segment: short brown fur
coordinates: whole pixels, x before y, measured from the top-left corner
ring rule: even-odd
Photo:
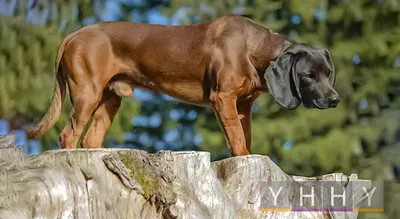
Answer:
[[[92,122],[82,144],[83,147],[102,147],[104,137],[120,106],[122,97],[132,96],[134,87],[157,92],[162,92],[187,103],[205,107],[212,107],[225,135],[227,145],[234,156],[250,154],[251,145],[251,112],[252,104],[261,92],[268,91],[263,74],[269,65],[283,50],[285,42],[292,42],[287,38],[238,15],[230,15],[211,21],[198,24],[179,26],[168,26],[127,22],[104,22],[84,27],[66,37],[59,49],[57,60],[57,81],[52,104],[47,114],[29,134],[29,138],[38,138],[48,129],[54,125],[60,114],[67,83],[73,108],[70,119],[60,135],[61,148],[75,148],[84,128],[92,116]]]

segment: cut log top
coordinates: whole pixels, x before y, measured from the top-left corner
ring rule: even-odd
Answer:
[[[21,148],[13,145],[13,135],[0,136],[0,217],[5,219],[14,218],[22,219],[35,218],[71,218],[75,219],[98,218],[112,219],[161,218],[213,218],[217,219],[246,218],[343,218],[357,218],[358,212],[313,211],[308,200],[303,210],[293,211],[298,205],[295,199],[297,195],[293,188],[303,182],[339,182],[345,187],[350,181],[361,181],[369,184],[368,180],[359,180],[355,174],[347,176],[340,173],[330,174],[319,177],[310,177],[290,176],[285,173],[273,162],[267,156],[255,155],[228,158],[220,161],[210,162],[210,153],[190,151],[181,152],[163,151],[153,154],[133,149],[73,149],[53,150],[34,156],[28,156],[22,152]],[[275,211],[271,208],[275,198],[268,193],[272,185],[279,185],[282,189]],[[352,194],[360,197],[364,194]]]

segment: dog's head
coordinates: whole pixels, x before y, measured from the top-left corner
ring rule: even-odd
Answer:
[[[295,44],[287,47],[267,69],[264,75],[269,92],[274,98],[276,102],[286,109],[296,109],[302,102],[305,107],[310,108],[326,109],[336,107],[339,101],[339,96],[334,88],[336,76],[334,66],[329,52],[325,49],[316,49],[303,44]]]

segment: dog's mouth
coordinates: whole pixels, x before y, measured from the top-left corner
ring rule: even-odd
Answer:
[[[313,105],[312,108],[322,109],[320,110],[322,110],[330,108],[325,104],[320,103],[318,100],[314,99],[315,100],[312,100]]]

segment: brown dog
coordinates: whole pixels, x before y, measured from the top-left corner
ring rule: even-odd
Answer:
[[[53,96],[51,107],[39,123],[29,134],[29,138],[37,138],[55,124],[60,115],[67,84],[70,91],[70,96],[73,108],[70,119],[60,135],[61,148],[75,148],[84,128],[91,116],[92,122],[82,143],[82,147],[102,147],[103,140],[120,106],[122,97],[132,96],[134,87],[167,94],[189,104],[213,108],[224,132],[227,144],[234,156],[250,154],[251,141],[251,110],[254,100],[264,91],[269,91],[277,103],[287,109],[295,109],[302,102],[306,107],[324,109],[337,106],[340,98],[334,89],[335,73],[331,58],[327,50],[314,48],[298,43],[238,15],[230,15],[208,22],[182,26],[170,26],[125,22],[104,22],[84,27],[66,37],[59,48],[56,67],[57,71],[56,77],[57,81]]]

